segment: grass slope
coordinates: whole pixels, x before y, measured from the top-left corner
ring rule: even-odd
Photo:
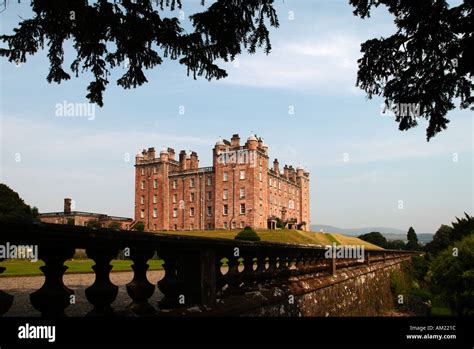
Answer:
[[[309,244],[322,246],[335,244],[338,245],[362,245],[368,249],[382,249],[382,248],[357,238],[338,234],[292,230],[268,230],[258,229],[255,230],[260,237],[262,241],[283,243],[302,244]],[[167,231],[166,234],[183,235],[207,237],[212,238],[220,238],[233,239],[241,229],[236,230],[206,230],[184,231]]]

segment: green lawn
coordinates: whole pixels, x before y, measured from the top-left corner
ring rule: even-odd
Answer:
[[[5,271],[0,277],[5,276],[18,276],[39,275],[43,275],[39,268],[44,265],[44,261],[31,262],[27,260],[11,260],[13,259],[0,262],[0,266],[6,267]],[[96,263],[90,259],[75,259],[66,261],[65,265],[69,268],[65,273],[84,273],[93,272],[91,267]],[[111,263],[113,267],[112,272],[117,271],[132,271],[131,266],[133,262],[130,260],[113,260]],[[162,269],[163,260],[149,260],[148,263],[150,267],[149,270],[157,270]]]

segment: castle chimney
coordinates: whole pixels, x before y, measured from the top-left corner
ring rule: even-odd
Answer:
[[[240,145],[240,138],[238,134],[234,134],[231,139],[231,146],[234,147],[239,147]]]
[[[193,151],[192,153],[191,151],[190,162],[190,168],[193,169],[198,169],[199,165],[199,162],[197,153]]]
[[[186,152],[185,150],[181,150],[179,154],[179,166],[180,170],[185,170],[186,168]]]
[[[287,165],[285,165],[284,168],[284,177],[287,179],[289,179],[289,169]]]
[[[150,147],[147,152],[147,159],[151,160],[155,159],[156,153],[154,147]]]
[[[277,159],[276,158],[273,162],[273,168],[274,172],[278,175],[280,174],[279,169],[279,163]]]
[[[71,212],[71,205],[72,201],[71,198],[65,198],[64,201],[64,213],[66,214],[70,214]]]
[[[168,147],[169,159],[171,160],[175,160],[175,150],[172,148]]]

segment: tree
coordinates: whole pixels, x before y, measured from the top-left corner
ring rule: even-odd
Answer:
[[[431,269],[432,273],[431,281],[434,292],[440,295],[453,312],[458,315],[474,315],[474,234],[470,234],[461,240],[454,243],[453,248],[448,248],[440,254],[432,263]]]
[[[420,250],[421,248],[418,242],[418,239],[415,230],[412,228],[414,227],[410,227],[407,234],[407,239],[408,241],[406,245],[406,249],[409,250],[414,250],[412,251]]]
[[[261,239],[258,235],[251,227],[247,226],[245,228],[236,235],[234,239],[238,240],[253,241],[260,241]]]
[[[395,250],[404,250],[406,247],[406,243],[402,240],[388,240],[385,248]]]
[[[363,240],[381,247],[386,248],[387,244],[387,239],[379,232],[369,232],[371,233],[364,234],[359,236],[358,238]]]
[[[19,194],[4,184],[0,182],[0,220],[32,221],[39,221],[39,216],[38,209],[35,207],[32,208],[28,205],[20,198]]]
[[[370,17],[371,8],[385,5],[390,13],[395,16],[396,33],[387,38],[371,39],[360,45],[363,56],[358,62],[359,66],[357,84],[371,98],[375,95],[384,97],[386,106],[403,106],[394,114],[400,130],[407,130],[418,125],[418,118],[428,119],[427,137],[428,141],[439,132],[447,128],[449,121],[446,116],[449,111],[455,108],[454,100],[459,100],[461,108],[474,108],[474,97],[471,95],[474,87],[470,77],[474,75],[474,37],[473,32],[474,2],[465,0],[460,5],[451,7],[444,0],[419,0],[415,1],[399,0],[350,0],[350,4],[355,7],[354,14],[362,18]],[[407,105],[412,106],[419,112],[406,112]]]
[[[111,221],[108,226],[109,229],[117,230],[121,230],[121,223],[116,221]]]
[[[101,228],[101,224],[100,224],[99,220],[90,220],[88,221],[87,222],[87,226],[88,228],[99,229]]]
[[[463,214],[465,214],[465,218],[460,219],[456,216],[456,222],[452,222],[452,226],[453,228],[451,232],[451,238],[453,241],[460,240],[464,237],[474,232],[474,217],[470,216],[466,213]]]
[[[188,75],[203,76],[209,80],[227,77],[226,71],[216,65],[215,61],[221,59],[225,61],[234,60],[244,47],[250,53],[254,53],[257,47],[263,47],[267,55],[271,49],[267,24],[274,27],[279,25],[276,13],[273,7],[273,0],[249,0],[244,2],[224,0],[218,0],[208,7],[205,11],[188,16],[193,30],[185,29],[177,17],[169,18],[159,12],[183,8],[180,0],[123,0],[112,3],[102,0],[91,3],[83,0],[31,0],[34,18],[21,21],[12,35],[1,35],[0,39],[8,45],[8,49],[0,49],[0,55],[6,57],[10,62],[26,63],[26,56],[35,54],[46,45],[49,49],[50,70],[46,81],[59,83],[72,77],[63,69],[64,57],[64,45],[67,40],[72,40],[76,56],[70,67],[72,72],[77,77],[81,73],[90,71],[95,79],[89,83],[87,98],[92,102],[103,106],[103,93],[106,88],[111,69],[125,65],[129,69],[117,80],[117,84],[126,89],[144,84],[147,80],[143,70],[153,68],[163,63],[163,58],[175,60],[186,66]],[[205,1],[201,0],[201,5],[205,6]]]
[[[143,232],[145,228],[145,226],[143,222],[140,221],[138,222],[133,226],[133,230],[134,230],[138,231]]]
[[[447,225],[441,225],[433,237],[433,240],[425,245],[425,251],[435,256],[436,256],[450,245],[451,241],[451,235],[453,228]]]

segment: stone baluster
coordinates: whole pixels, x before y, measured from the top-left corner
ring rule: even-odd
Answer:
[[[8,294],[1,290],[0,291],[0,316],[1,316],[7,312],[10,308],[13,302],[14,296]],[[0,274],[2,274],[6,269],[5,267],[0,267]],[[1,262],[5,259],[0,259],[0,263]]]
[[[226,293],[231,294],[236,294],[240,293],[240,279],[239,275],[240,273],[238,268],[240,263],[239,258],[235,257],[229,257],[227,262],[228,266],[228,271],[225,275],[228,287],[226,291]]]
[[[154,249],[152,248],[147,249],[137,248],[132,248],[130,252],[130,257],[134,263],[132,267],[134,274],[132,281],[126,285],[127,292],[132,299],[133,300],[128,307],[132,312],[138,315],[151,315],[157,311],[149,304],[148,300],[153,294],[155,290],[155,285],[154,285],[148,281],[146,274],[149,266],[146,262],[154,256]]]
[[[114,285],[110,280],[110,272],[113,268],[110,264],[111,260],[117,256],[118,250],[114,249],[94,248],[87,248],[86,251],[88,257],[94,260],[96,264],[91,268],[94,270],[96,278],[93,284],[85,290],[86,297],[89,302],[95,306],[92,311],[88,313],[88,316],[105,316],[115,314],[110,304],[116,299],[118,292],[118,286]]]
[[[160,251],[159,249],[158,254],[164,261],[163,267],[165,271],[165,275],[158,283],[159,290],[163,293],[164,297],[160,302],[160,308],[167,309],[176,308],[185,305],[185,299],[183,293],[183,283],[178,278],[178,271],[179,255],[177,251],[166,250]]]
[[[262,254],[259,254],[256,259],[257,269],[256,267],[255,274],[255,279],[256,277],[257,282],[261,282],[266,279],[268,273],[266,267],[267,260],[266,259],[266,255]]]
[[[64,311],[71,303],[71,296],[75,292],[65,286],[63,280],[63,274],[69,268],[63,265],[65,261],[73,257],[75,249],[67,247],[57,248],[46,248],[39,245],[39,258],[44,261],[45,265],[40,268],[45,277],[44,283],[40,289],[30,294],[30,300],[33,307],[39,311],[43,317],[56,317],[65,316]]]

